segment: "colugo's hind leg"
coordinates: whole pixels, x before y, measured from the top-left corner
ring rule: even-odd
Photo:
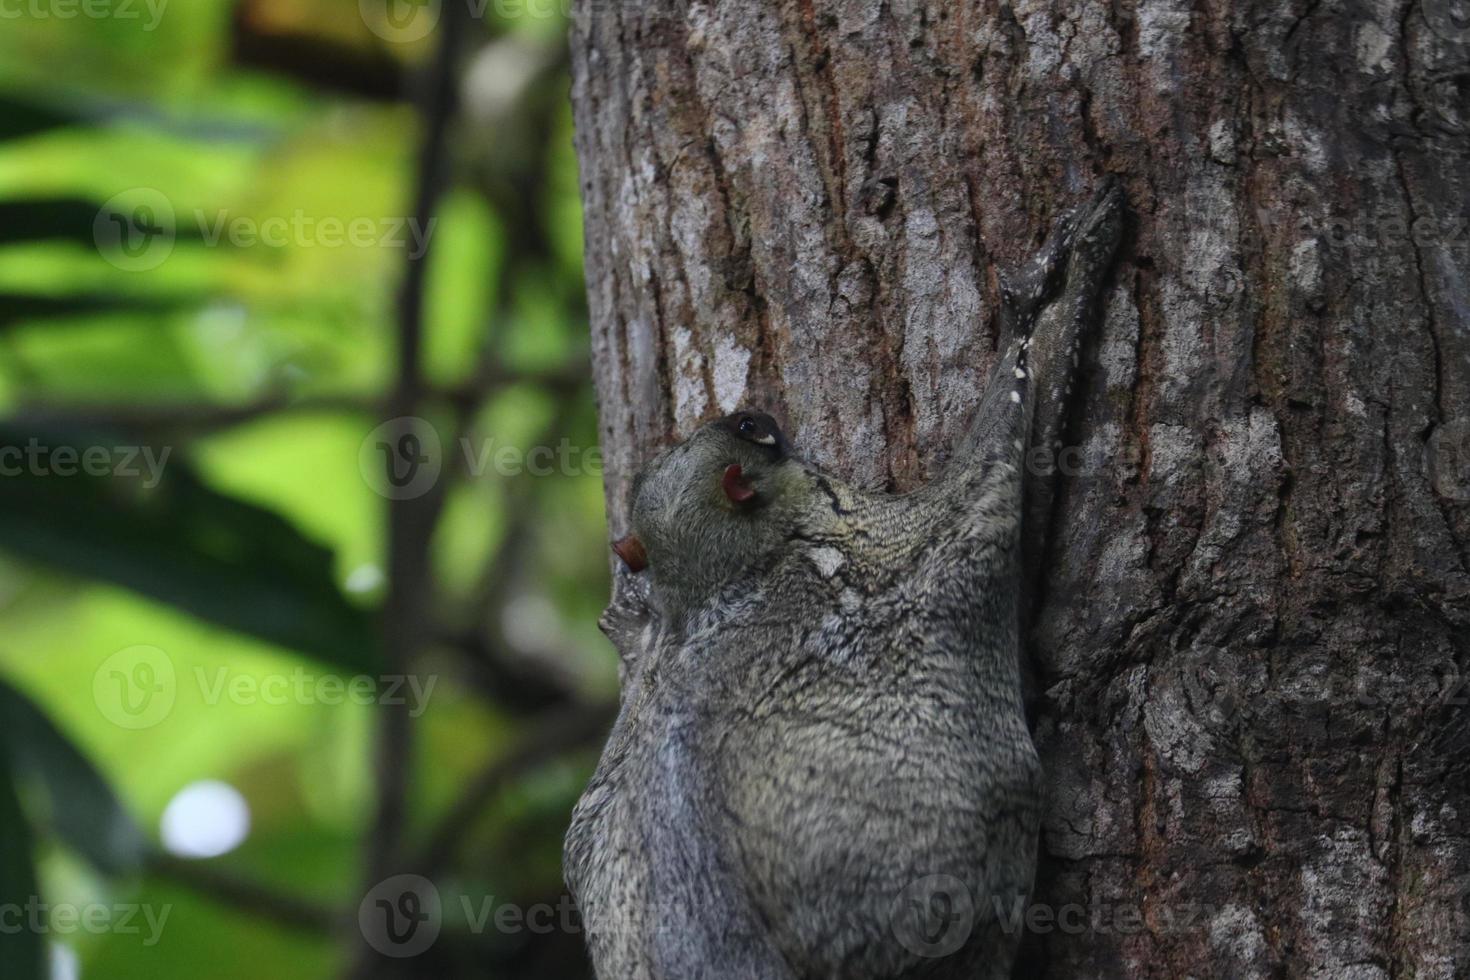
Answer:
[[[1032,319],[1026,344],[1028,367],[1033,376],[1034,407],[1030,438],[1034,445],[1054,449],[1054,442],[1060,435],[1067,402],[1071,394],[1078,367],[1080,347],[1094,327],[1099,300],[1121,234],[1122,196],[1116,182],[1108,181],[1089,204],[1072,212],[1065,219],[1069,245],[1063,266],[1051,270],[1058,290],[1029,312]]]
[[[989,380],[967,440],[941,477],[921,491],[910,512],[925,517],[908,525],[941,544],[928,564],[924,581],[946,594],[967,596],[1007,607],[995,617],[1013,622],[1042,549],[1026,546],[1045,537],[1024,530],[1026,520],[1044,519],[1050,511],[1050,480],[1029,477],[1038,416],[1053,429],[1060,419],[1075,369],[1073,356],[1116,245],[1122,195],[1108,184],[1090,202],[1059,217],[1043,247],[1016,273],[1003,279],[1003,316],[1012,339]],[[1032,500],[1038,490],[1046,495],[1042,502]]]
[[[1076,475],[1081,453],[1063,444],[1069,402],[1076,386],[1081,347],[1096,330],[1101,296],[1121,237],[1123,204],[1121,190],[1111,181],[1102,187],[1091,203],[1069,217],[1072,239],[1057,293],[1036,309],[1025,351],[1032,384],[1025,480],[1025,574],[1022,581],[1034,584],[1044,553],[1044,542],[1059,478]]]
[[[1012,501],[1019,519],[1022,474],[1030,448],[1057,435],[1076,369],[1077,349],[1090,319],[1118,241],[1123,196],[1110,181],[1088,203],[1063,213],[1039,251],[1015,273],[1002,276],[1002,335],[1010,338],[1005,352],[991,376],[970,429],[942,478],[931,486],[932,492],[967,501],[987,518],[995,503],[985,500],[986,494],[1003,494]],[[1016,472],[1015,486],[1008,486],[990,470],[1000,464]]]

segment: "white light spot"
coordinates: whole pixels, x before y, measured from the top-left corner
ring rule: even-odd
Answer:
[[[52,942],[50,946],[50,980],[79,980],[80,974],[80,967],[78,955],[72,947],[58,942]]]
[[[776,443],[776,439],[773,435],[767,434],[754,439],[753,441],[759,444],[766,445],[773,445]]]
[[[232,786],[219,780],[203,780],[188,785],[177,793],[166,806],[161,819],[160,835],[165,848],[174,855],[192,858],[211,858],[231,852],[247,838],[250,827],[250,809],[244,797]]]
[[[515,650],[525,653],[545,650],[559,641],[563,633],[560,617],[554,604],[544,595],[531,593],[517,595],[507,602],[503,616],[503,628],[506,640]]]
[[[381,568],[373,564],[365,564],[359,566],[351,571],[344,582],[344,587],[349,593],[360,594],[371,592],[377,589],[384,583],[385,579]]]
[[[1015,370],[1015,377],[1018,379],[1026,379],[1026,373],[1023,368],[1018,366]]]
[[[1011,402],[1019,404],[1021,401],[1021,396],[1019,392],[1013,390],[1010,394]]]

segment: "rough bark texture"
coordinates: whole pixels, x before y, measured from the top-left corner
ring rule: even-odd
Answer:
[[[1087,350],[1071,431],[1087,462],[1061,486],[1030,639],[1038,738],[1051,795],[1027,959],[1045,977],[1148,976],[1457,977],[1470,975],[1470,634],[1470,252],[1467,123],[1470,29],[1448,0],[1401,2],[1162,0],[1007,4],[908,0],[581,0],[572,37],[594,347],[613,529],[623,526],[629,474],[653,447],[742,402],[768,406],[809,458],[870,485],[909,489],[931,475],[962,428],[997,348],[994,264],[1012,266],[1039,240],[1051,216],[1113,172],[1123,179],[1134,214],[1101,334]]]

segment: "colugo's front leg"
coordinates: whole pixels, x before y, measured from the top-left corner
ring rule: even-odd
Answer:
[[[598,620],[598,626],[609,639],[618,653],[620,690],[625,696],[632,686],[636,673],[643,665],[646,652],[655,640],[657,629],[656,617],[649,600],[650,583],[647,576],[638,576],[647,560],[640,546],[631,536],[614,543],[613,548],[621,560],[615,566],[612,599]]]

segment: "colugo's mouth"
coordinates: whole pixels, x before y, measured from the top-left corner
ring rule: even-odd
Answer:
[[[731,503],[738,505],[745,504],[753,500],[757,495],[757,491],[744,476],[742,466],[738,463],[732,463],[725,469],[722,479],[722,485],[724,493]]]

